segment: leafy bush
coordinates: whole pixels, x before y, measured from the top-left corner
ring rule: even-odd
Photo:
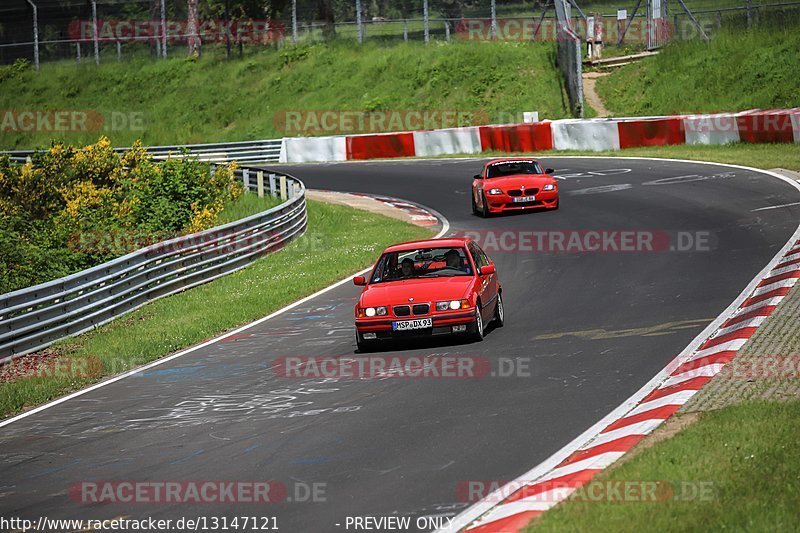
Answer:
[[[0,157],[0,293],[47,281],[100,263],[163,239],[212,227],[224,206],[239,197],[244,191],[233,175],[234,165],[218,167],[212,173],[210,165],[183,154],[160,163],[154,162],[138,142],[125,154],[116,154],[107,138],[101,138],[96,144],[81,148],[55,143],[47,150],[38,150],[27,164],[14,165],[7,156]]]

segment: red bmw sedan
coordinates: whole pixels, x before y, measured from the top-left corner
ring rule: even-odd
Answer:
[[[354,284],[364,287],[355,307],[356,340],[360,351],[365,351],[382,341],[411,337],[429,337],[441,335],[464,335],[478,341],[483,339],[486,324],[493,322],[496,327],[503,326],[504,314],[501,287],[494,264],[475,242],[467,238],[448,238],[409,242],[391,246],[385,250],[368,276],[355,276]]]

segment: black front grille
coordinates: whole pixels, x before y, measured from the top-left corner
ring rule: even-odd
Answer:
[[[430,308],[429,304],[415,304],[413,307],[413,314],[416,315],[425,315],[429,313],[430,309]]]
[[[507,195],[514,197],[522,196],[523,195],[523,191],[519,189],[515,189],[507,191]],[[537,187],[532,189],[527,189],[524,191],[524,195],[528,196],[537,194],[539,190]]]
[[[408,305],[402,305],[400,306],[394,306],[393,309],[394,315],[400,317],[409,316],[410,314],[410,309]]]

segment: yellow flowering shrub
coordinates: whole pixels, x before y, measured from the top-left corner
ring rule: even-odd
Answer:
[[[7,156],[0,156],[0,277],[0,293],[51,279],[110,259],[151,243],[184,233],[191,233],[213,227],[224,206],[242,195],[243,187],[234,176],[235,164],[214,167],[184,154],[177,154],[162,162],[153,161],[139,141],[124,153],[115,152],[108,138],[102,137],[96,144],[80,148],[58,143],[33,155],[31,162],[21,165],[13,164]]]

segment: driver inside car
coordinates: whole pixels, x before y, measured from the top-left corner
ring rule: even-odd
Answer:
[[[445,253],[446,268],[449,268],[461,270],[461,257],[458,251],[454,249],[452,249]]]
[[[412,277],[414,273],[414,266],[413,261],[409,258],[404,258],[401,263],[401,277],[406,278]]]

